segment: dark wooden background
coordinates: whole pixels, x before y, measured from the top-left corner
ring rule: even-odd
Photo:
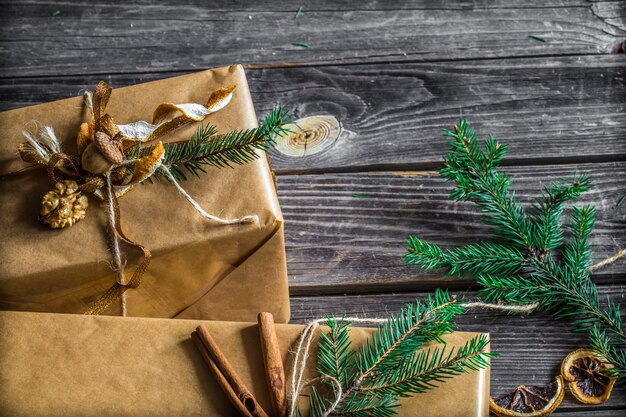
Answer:
[[[293,322],[303,322],[333,311],[379,317],[439,286],[474,292],[473,282],[451,280],[401,265],[405,238],[410,232],[444,244],[454,245],[491,237],[471,205],[451,202],[447,196],[452,187],[434,173],[447,149],[439,129],[451,126],[460,115],[467,116],[482,136],[491,133],[511,146],[505,169],[515,178],[513,188],[526,203],[545,185],[576,170],[589,171],[596,187],[581,200],[597,205],[598,219],[593,241],[596,260],[604,259],[626,245],[626,206],[614,208],[618,198],[626,192],[626,53],[626,1],[543,0],[519,1],[368,1],[350,2],[281,0],[248,2],[235,0],[154,2],[153,0],[53,1],[1,1],[0,52],[0,111],[75,95],[103,79],[118,87],[234,63],[244,63],[259,116],[278,103],[293,110],[296,118],[321,114],[334,115],[347,131],[318,154],[292,158],[274,150],[270,154],[278,176],[279,195],[285,218]],[[571,325],[539,314],[519,318],[478,311],[461,319],[461,329],[491,332],[493,349],[502,353],[492,367],[492,394],[501,394],[515,385],[549,382],[566,353],[587,343],[584,335],[574,333]],[[608,403],[594,407],[579,405],[568,394],[558,416],[620,416],[626,409],[626,389],[617,389]],[[601,295],[624,305],[626,260],[594,274]],[[307,42],[311,47],[293,46],[294,42]],[[541,36],[546,42],[530,39],[529,35]]]

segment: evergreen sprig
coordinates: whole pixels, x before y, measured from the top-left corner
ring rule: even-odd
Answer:
[[[258,158],[257,150],[266,151],[275,138],[288,133],[286,126],[288,117],[288,113],[277,107],[263,120],[257,128],[242,130],[238,130],[223,134],[217,134],[217,128],[210,124],[202,124],[196,131],[189,141],[165,144],[165,153],[162,165],[170,170],[176,180],[186,180],[188,174],[195,176],[205,172],[206,165],[222,168],[246,164]],[[138,146],[126,155],[129,160],[151,154],[153,147],[142,148]],[[158,169],[153,176],[158,180],[165,175]]]
[[[353,380],[356,369],[354,358],[356,353],[351,349],[351,342],[349,338],[349,333],[350,323],[343,320],[339,321],[332,316],[327,319],[327,325],[331,330],[327,333],[320,333],[318,360],[318,370],[320,374],[335,378],[340,384],[344,385]]]
[[[388,371],[378,375],[367,384],[362,385],[361,392],[375,392],[379,395],[406,396],[410,394],[417,394],[425,392],[437,386],[436,384],[470,370],[478,370],[489,366],[488,357],[483,353],[489,342],[486,334],[473,338],[457,350],[453,348],[449,349],[445,346],[422,350],[414,351],[402,358],[399,364]]]
[[[450,151],[440,172],[443,177],[457,184],[450,197],[458,201],[470,201],[476,203],[484,216],[484,220],[501,239],[498,243],[480,242],[446,250],[411,235],[407,240],[407,252],[404,258],[406,263],[420,266],[424,270],[443,270],[452,275],[476,277],[482,288],[478,294],[487,302],[502,302],[519,305],[537,303],[540,308],[559,318],[572,318],[578,330],[589,332],[592,346],[615,367],[612,372],[619,377],[621,383],[626,383],[626,332],[622,324],[619,307],[609,300],[604,308],[600,304],[596,287],[590,276],[592,257],[589,241],[595,222],[595,209],[591,207],[572,207],[569,226],[562,225],[565,203],[576,199],[592,186],[586,174],[575,174],[571,179],[558,181],[545,188],[536,202],[526,211],[509,188],[511,180],[505,173],[497,170],[506,153],[506,147],[490,137],[485,141],[483,151],[473,129],[461,118],[452,131],[446,130],[444,135],[450,138]],[[568,233],[568,240],[564,241],[564,231]]]
[[[463,305],[445,291],[438,291],[424,301],[408,304],[396,315],[391,315],[358,352],[352,349],[349,334],[350,323],[329,316],[327,323],[330,330],[320,336],[318,359],[318,370],[322,376],[332,378],[340,383],[342,390],[337,406],[329,415],[364,417],[388,417],[396,414],[395,408],[399,405],[398,398],[421,393],[436,387],[446,379],[468,371],[481,369],[489,365],[489,360],[494,354],[485,352],[489,339],[483,335],[471,340],[457,350],[446,347],[442,336],[454,330],[453,319],[464,311]],[[325,416],[332,402],[328,397],[321,395],[319,391],[313,390],[309,401],[311,417]],[[437,342],[444,345],[426,349],[422,349],[428,342]],[[330,382],[328,388],[337,389]]]

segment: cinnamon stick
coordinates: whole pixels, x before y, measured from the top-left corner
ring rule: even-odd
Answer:
[[[202,356],[215,378],[218,384],[234,407],[238,410],[240,415],[244,417],[253,417],[240,400],[213,360],[210,355],[210,354],[200,339],[197,332],[194,331],[191,335],[194,342],[201,353]]]
[[[275,417],[284,417],[287,412],[286,390],[285,381],[285,375],[281,352],[279,346],[272,313],[262,312],[258,316],[258,321],[261,344],[266,374],[267,385],[269,389],[271,403]]]
[[[242,416],[247,417],[269,417],[243,382],[232,366],[220,350],[204,325],[201,325],[196,328],[196,332],[192,332],[192,337],[200,349],[202,355],[223,391]]]

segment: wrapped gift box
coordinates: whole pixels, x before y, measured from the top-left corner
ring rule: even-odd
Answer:
[[[128,236],[149,248],[154,257],[138,288],[125,291],[127,315],[172,318],[254,320],[257,311],[272,311],[278,322],[286,322],[290,318],[282,220],[271,170],[265,156],[253,162],[233,168],[207,168],[207,174],[180,182],[186,190],[207,211],[226,218],[257,214],[259,221],[251,224],[219,225],[201,218],[175,188],[166,182],[139,185],[120,199],[123,226]],[[54,186],[43,169],[24,169],[28,164],[20,159],[16,148],[24,139],[21,132],[34,121],[53,127],[64,148],[73,151],[79,126],[87,117],[82,97],[68,99],[0,113],[1,140],[0,145],[0,229],[4,232],[0,255],[0,309],[74,313],[82,313],[116,281],[110,266],[105,213],[101,202],[91,196],[86,218],[70,228],[53,231],[37,221],[42,196]],[[153,110],[161,103],[205,103],[210,93],[218,88],[237,85],[231,102],[223,109],[208,116],[204,121],[216,125],[219,132],[257,127],[257,121],[242,66],[233,66],[114,90],[106,110],[120,124],[151,119]],[[200,124],[191,123],[162,138],[166,142],[188,140]],[[138,251],[126,250],[129,266],[137,265],[139,257]],[[120,315],[120,303],[115,303],[105,314]]]
[[[230,322],[155,319],[17,312],[0,312],[0,409],[0,415],[16,417],[59,416],[185,416],[237,416],[236,412],[218,386],[189,335],[201,322],[205,325],[230,362],[265,410],[271,410],[264,374],[258,327],[254,324]],[[426,393],[403,399],[397,411],[400,416],[458,417],[487,416],[489,401],[489,369],[470,372],[446,381],[439,387]],[[284,362],[288,367],[289,355],[302,329],[301,325],[280,324],[275,327]],[[459,346],[478,334],[457,332],[443,337],[450,346]],[[373,329],[353,328],[351,334],[353,345],[358,348],[371,334]],[[316,363],[310,359],[304,379],[313,378]],[[310,355],[315,359],[318,349],[313,348]]]

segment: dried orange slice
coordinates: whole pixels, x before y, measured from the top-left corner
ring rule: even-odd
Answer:
[[[579,349],[570,353],[563,361],[561,367],[561,372],[562,376],[568,383],[570,390],[577,400],[585,404],[599,404],[608,400],[616,379],[607,375],[607,370],[612,368],[612,365],[601,358],[595,351],[588,349]]]
[[[561,376],[557,376],[555,381],[545,386],[529,386],[521,385],[517,387],[511,392],[494,400],[490,398],[490,411],[500,417],[544,417],[550,415],[560,404],[564,397],[564,383]]]

